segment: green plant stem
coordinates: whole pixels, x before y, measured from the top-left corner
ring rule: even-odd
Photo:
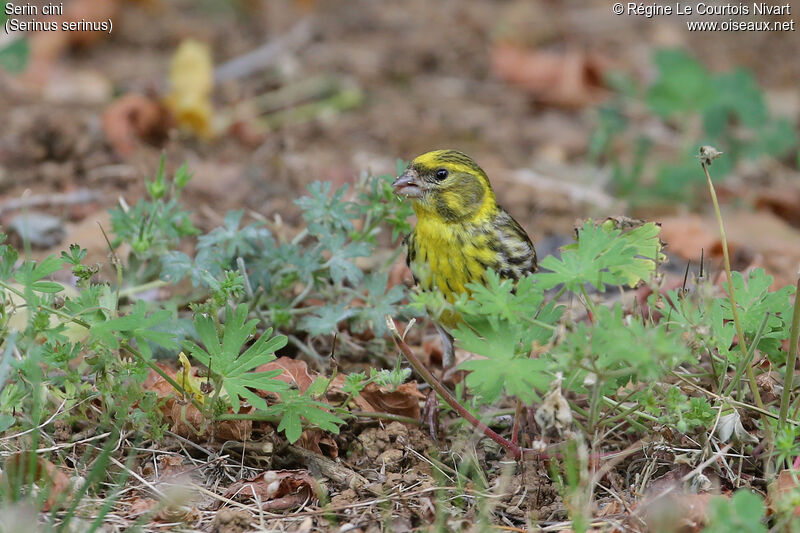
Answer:
[[[764,317],[753,341],[748,349],[746,358],[742,361],[741,365],[738,365],[735,374],[730,383],[723,393],[724,396],[730,396],[732,392],[739,380],[739,379],[749,364],[754,354],[755,347],[759,342],[770,316],[770,313],[765,313]]]
[[[797,359],[798,349],[798,342],[800,335],[800,273],[799,271],[796,287],[790,336],[789,356],[785,367],[784,386],[781,398],[778,427],[785,426],[793,387],[793,382]]]
[[[728,293],[732,311],[734,323],[737,333],[739,346],[744,360],[747,360],[748,350],[735,299],[728,247],[723,221],[716,193],[707,166],[705,162],[700,162],[706,178],[719,227],[720,237],[724,260],[724,265],[728,286]],[[752,366],[748,364],[746,369],[750,388],[757,406],[763,411],[764,405],[757,386],[755,375]],[[766,419],[762,414],[762,420],[768,441],[772,441],[772,432]]]
[[[624,404],[607,396],[602,396],[603,402],[610,406],[618,409],[623,408],[627,410],[613,417],[612,417],[605,421],[610,424],[621,418],[627,417],[630,414],[634,414],[637,416],[653,422],[659,422],[659,418],[639,410],[635,406],[631,408],[626,408]]]
[[[601,379],[596,370],[594,370],[595,378],[595,382],[593,385],[591,393],[590,407],[588,421],[588,430],[590,433],[594,432],[597,422],[601,384]]]
[[[587,291],[585,286],[582,282],[581,286],[581,293],[585,301],[586,306],[591,316],[591,320],[593,323],[597,315],[596,311]]]
[[[367,418],[379,420],[385,420],[396,421],[407,424],[422,426],[423,422],[417,419],[390,413],[376,412],[353,411],[349,411],[350,415],[362,418]]]
[[[218,415],[214,419],[218,421],[237,420],[264,421],[272,423],[278,423],[281,419],[281,415],[270,415],[257,412],[252,413],[226,413]]]
[[[169,282],[160,279],[158,280],[154,280],[140,285],[129,287],[119,291],[118,296],[120,298],[133,296],[133,295],[153,289],[158,288],[169,285]]]

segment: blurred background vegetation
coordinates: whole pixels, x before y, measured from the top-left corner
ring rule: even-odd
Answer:
[[[122,196],[130,203],[143,192],[140,176],[149,174],[164,150],[173,166],[187,160],[196,176],[183,201],[197,208],[194,223],[206,229],[219,225],[224,210],[243,207],[270,218],[279,213],[287,226],[300,223],[299,210],[291,201],[313,180],[328,180],[337,185],[354,180],[363,169],[377,174],[393,172],[396,161],[435,148],[457,148],[470,154],[489,172],[502,203],[521,221],[546,255],[556,248],[581,216],[626,214],[663,222],[675,256],[698,260],[702,249],[714,255],[719,249],[705,215],[709,208],[694,166],[697,147],[710,143],[725,153],[713,175],[744,228],[730,228],[740,267],[759,260],[783,283],[790,281],[797,250],[800,200],[797,123],[800,98],[796,87],[800,66],[792,58],[794,32],[688,32],[685,17],[615,16],[608,1],[507,0],[374,2],[276,1],[77,1],[65,2],[64,16],[6,18],[47,21],[112,21],[112,32],[35,32],[2,35],[0,109],[5,123],[0,138],[0,198],[86,191],[90,200],[45,207],[59,222],[41,248],[59,247],[84,228],[83,220],[107,219],[105,208]],[[103,240],[88,230],[89,253],[105,254]],[[14,209],[0,207],[3,224],[13,228]],[[758,237],[779,234],[785,246]],[[789,14],[764,20],[792,19]]]

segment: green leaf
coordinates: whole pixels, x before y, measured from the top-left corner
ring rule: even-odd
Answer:
[[[193,267],[193,261],[187,254],[177,251],[170,251],[160,256],[161,266],[161,279],[173,283],[177,283],[191,271]]]
[[[39,263],[32,261],[27,261],[14,273],[14,278],[27,289],[38,292],[53,293],[63,290],[63,285],[53,282],[39,281],[62,268],[63,261],[54,255],[50,255]]]
[[[173,181],[175,185],[178,189],[183,189],[189,182],[194,175],[190,172],[189,172],[187,163],[185,163],[179,167],[174,176]]]
[[[656,52],[654,60],[658,71],[657,81],[650,87],[647,93],[647,102],[653,111],[665,117],[670,117],[678,113],[682,113],[702,110],[715,99],[715,86],[707,70],[702,64],[682,50],[676,49],[661,49]]]
[[[170,311],[162,309],[148,316],[146,313],[145,302],[139,300],[134,308],[128,315],[108,320],[94,322],[89,331],[91,340],[98,341],[111,348],[115,349],[119,348],[121,342],[125,340],[135,340],[140,352],[146,357],[152,356],[149,342],[171,350],[177,349],[178,345],[172,333],[154,330],[173,316]]]
[[[14,270],[16,262],[18,258],[18,252],[12,247],[6,244],[2,244],[0,247],[0,280],[4,281],[10,278]],[[0,233],[0,243],[6,238],[4,234]]]
[[[309,232],[314,235],[327,237],[338,230],[350,231],[354,228],[352,220],[357,215],[353,203],[342,199],[347,189],[346,185],[339,188],[329,197],[332,187],[330,182],[321,183],[317,181],[310,184],[307,189],[311,194],[294,201],[303,211],[303,218],[307,222]]]
[[[789,337],[789,323],[792,310],[791,296],[795,291],[795,286],[786,286],[776,291],[769,291],[773,281],[772,276],[768,276],[762,267],[749,272],[746,284],[741,272],[732,272],[732,279],[735,292],[739,318],[746,336],[751,339],[755,336],[765,316],[770,313],[758,347],[763,351],[769,354],[773,360],[782,360],[781,347],[781,342]],[[733,317],[729,299],[723,298],[718,302],[722,310],[721,319],[732,321]],[[724,284],[727,291],[728,284]]]
[[[372,251],[372,246],[364,242],[352,242],[345,244],[345,236],[338,234],[329,237],[326,243],[326,247],[330,250],[331,256],[328,262],[331,277],[336,284],[340,284],[347,280],[354,285],[359,284],[363,278],[364,272],[350,260],[357,257],[365,257],[370,255]]]
[[[27,38],[19,38],[0,48],[0,68],[12,73],[18,73],[24,71],[27,67],[30,54],[30,46]]]
[[[292,407],[286,406],[283,412],[283,415],[278,427],[278,431],[283,431],[289,442],[293,444],[295,442],[299,439],[302,433],[302,421],[298,409]]]
[[[31,289],[37,292],[48,293],[57,293],[63,291],[64,287],[59,283],[55,282],[43,281],[39,281],[33,283],[30,285]]]
[[[270,236],[270,232],[257,224],[252,224],[239,228],[244,211],[238,210],[226,213],[224,220],[224,226],[216,228],[209,233],[198,238],[198,250],[215,246],[220,248],[222,257],[229,261],[237,257],[255,253],[257,243]]]
[[[744,147],[743,152],[744,157],[755,158],[765,155],[776,157],[784,157],[792,150],[797,149],[798,143],[798,134],[793,124],[788,120],[784,118],[778,118],[780,119],[770,120],[755,132],[753,140]]]
[[[401,286],[396,285],[386,291],[388,280],[388,271],[373,273],[366,277],[363,283],[366,297],[366,302],[364,306],[357,309],[354,322],[351,326],[354,332],[359,333],[367,329],[371,331],[377,336],[383,336],[387,331],[385,319],[387,315],[394,316],[399,312],[398,305],[405,296],[405,292]]]
[[[607,223],[597,226],[588,219],[579,231],[577,243],[563,247],[560,260],[553,256],[546,257],[541,264],[542,268],[551,271],[541,273],[536,276],[544,290],[563,284],[567,289],[578,294],[584,285],[590,285],[600,291],[604,291],[607,285],[626,285],[634,287],[640,282],[647,279],[654,272],[657,262],[664,260],[658,235],[660,228],[653,223],[647,223],[624,232]]]
[[[247,321],[248,306],[240,305],[234,309],[226,307],[226,318],[221,337],[214,322],[208,315],[197,315],[194,320],[198,336],[204,347],[188,341],[183,344],[193,357],[209,368],[211,372],[221,380],[221,386],[228,394],[234,412],[238,412],[242,398],[258,409],[267,409],[267,404],[261,397],[253,393],[250,388],[273,392],[284,391],[289,386],[284,382],[274,378],[283,372],[279,370],[264,372],[248,372],[250,370],[275,359],[274,352],[287,344],[287,337],[280,335],[271,338],[271,328],[263,333],[255,342],[242,352],[243,348],[253,335],[258,321],[254,319]]]
[[[0,413],[0,433],[4,432],[10,428],[16,422],[16,418],[9,414],[4,414]]]
[[[340,425],[344,423],[342,419],[330,412],[330,405],[312,399],[306,394],[301,394],[295,390],[288,390],[281,393],[281,403],[269,407],[269,413],[280,415],[281,419],[278,430],[283,431],[290,443],[296,442],[301,437],[303,426],[303,420],[326,431],[338,434]]]
[[[763,523],[766,512],[764,502],[760,497],[746,489],[740,489],[729,499],[721,497],[714,497],[709,504],[707,527],[702,532],[707,533],[727,533],[733,531],[740,533],[766,533],[767,528]]]
[[[680,331],[671,330],[663,323],[654,326],[635,319],[627,320],[624,316],[621,304],[617,303],[613,309],[597,306],[594,326],[590,328],[585,324],[578,324],[553,351],[557,364],[557,369],[563,372],[567,380],[564,387],[580,392],[586,392],[583,381],[588,371],[578,369],[585,368],[588,361],[597,374],[612,375],[617,379],[603,383],[606,393],[611,393],[628,382],[649,381],[655,380],[678,365],[694,357],[682,340]]]
[[[466,377],[466,384],[474,393],[480,395],[483,402],[491,403],[499,399],[503,391],[512,396],[516,396],[525,403],[529,403],[542,400],[536,390],[546,391],[554,376],[547,371],[549,365],[547,361],[541,359],[519,358],[508,358],[501,356],[490,359],[476,359],[461,363],[460,368],[471,371]]]
[[[357,310],[351,308],[347,308],[347,304],[342,303],[337,305],[327,305],[303,317],[300,322],[299,327],[313,336],[325,335],[329,335],[337,332],[339,323],[355,315]]]
[[[529,276],[524,277],[516,284],[510,279],[501,279],[495,271],[489,270],[486,275],[486,284],[474,283],[469,283],[467,287],[471,293],[471,298],[456,305],[457,309],[464,313],[473,315],[484,316],[495,329],[499,328],[500,321],[514,321],[523,313],[527,315],[533,313],[541,306],[543,299],[543,291],[540,286],[537,287],[533,277]]]
[[[766,313],[771,313],[767,323],[767,336],[784,335],[775,338],[788,338],[788,328],[784,319],[791,314],[792,306],[791,296],[794,292],[794,286],[786,286],[774,292],[769,291],[774,278],[766,274],[764,268],[757,268],[749,271],[746,284],[741,272],[732,272],[732,282],[735,292],[739,318],[746,334],[751,335],[756,333]],[[730,320],[734,319],[729,299],[722,299],[721,304],[724,311],[723,318]],[[723,285],[728,291],[728,282]]]
[[[188,274],[194,287],[217,288],[219,284],[218,279],[223,276],[222,258],[218,249],[212,247],[199,250],[194,260],[182,252],[176,251],[170,251],[160,255],[161,267],[161,279],[175,283],[177,283]]]
[[[740,68],[730,72],[719,74],[713,78],[714,93],[715,97],[704,111],[704,124],[707,134],[713,138],[722,135],[730,119],[735,119],[746,127],[757,128],[763,125],[768,119],[768,112],[763,93],[752,74],[744,69]]]

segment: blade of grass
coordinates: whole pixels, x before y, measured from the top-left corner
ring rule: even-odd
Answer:
[[[793,387],[793,382],[797,359],[798,349],[798,342],[800,335],[800,272],[798,272],[798,277],[796,285],[795,297],[790,335],[789,355],[785,369],[784,386],[781,399],[778,428],[785,426]]]
[[[60,533],[64,531],[69,531],[70,522],[83,498],[91,487],[98,487],[107,473],[111,455],[116,448],[119,437],[119,433],[115,430],[109,437],[93,464],[85,480],[76,491],[71,501],[70,505],[55,532]],[[100,516],[104,516],[101,512]]]
[[[733,390],[736,386],[741,376],[751,361],[755,351],[755,347],[760,341],[768,321],[770,317],[770,313],[765,313],[761,323],[752,343],[748,349],[747,356],[737,367],[733,378],[728,386],[724,391],[723,396],[730,396]]]

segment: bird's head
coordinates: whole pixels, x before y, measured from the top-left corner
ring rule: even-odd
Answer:
[[[412,201],[415,212],[418,217],[438,217],[447,222],[462,222],[475,219],[495,208],[495,197],[486,174],[469,156],[454,150],[438,150],[426,153],[415,158],[392,185],[395,193],[409,197]]]

